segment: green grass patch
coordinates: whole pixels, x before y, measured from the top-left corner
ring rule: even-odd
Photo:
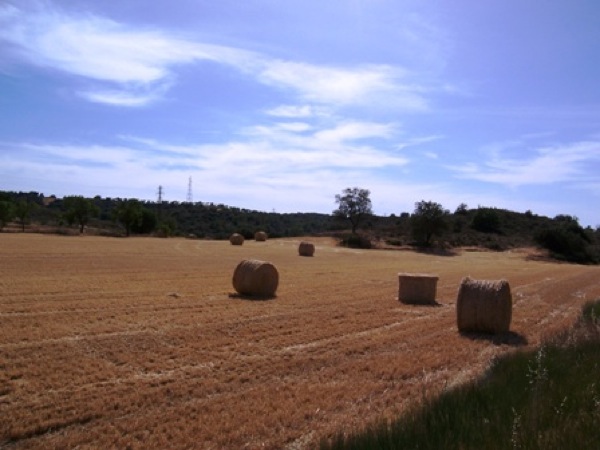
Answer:
[[[359,433],[347,436],[339,435],[331,441],[321,442],[321,450],[397,449],[537,449],[552,450],[600,448],[600,299],[585,305],[580,319],[572,329],[554,338],[535,351],[521,351],[497,359],[482,379],[449,391],[434,399],[428,400],[391,423],[383,422],[372,424]]]

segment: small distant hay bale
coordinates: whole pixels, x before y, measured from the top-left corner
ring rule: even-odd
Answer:
[[[241,295],[261,297],[273,297],[277,289],[279,280],[278,271],[272,263],[258,260],[244,260],[239,263],[234,272],[232,281],[234,289]]]
[[[241,234],[235,233],[231,235],[229,239],[231,244],[234,245],[243,245],[244,241],[244,237]]]
[[[399,283],[398,300],[405,304],[436,305],[436,293],[438,277],[434,275],[428,274],[400,273],[398,275]]]
[[[267,233],[263,231],[259,231],[255,233],[255,241],[263,242],[267,240]]]
[[[315,247],[313,243],[305,241],[301,241],[299,245],[298,251],[300,256],[306,256],[311,257],[313,256],[315,251]]]
[[[474,280],[466,276],[460,284],[456,305],[458,331],[465,332],[472,331],[498,334],[509,331],[512,314],[512,297],[509,283],[505,280]]]

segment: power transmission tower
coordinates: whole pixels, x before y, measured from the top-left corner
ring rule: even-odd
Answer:
[[[186,202],[191,203],[193,203],[192,188],[192,177],[190,176],[189,178],[187,195],[186,200]]]
[[[160,185],[159,184],[158,191],[158,201],[157,199],[158,207],[158,217],[160,221],[162,217],[162,211],[163,191],[163,187]]]

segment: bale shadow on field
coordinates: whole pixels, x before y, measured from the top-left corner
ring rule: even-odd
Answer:
[[[229,293],[228,295],[230,299],[246,300],[253,301],[267,301],[276,299],[277,297],[276,295],[266,296],[252,295],[248,295],[242,294],[235,292],[237,293]]]
[[[460,336],[473,340],[485,340],[497,345],[508,345],[514,347],[520,347],[528,344],[526,337],[522,334],[511,331],[507,331],[509,332],[496,334],[480,332],[460,332]]]
[[[397,297],[395,297],[395,300],[399,302],[401,305],[410,306],[421,308],[421,307],[430,308],[434,308],[447,306],[443,303],[441,303],[436,300],[435,299],[433,303],[427,303],[407,302],[403,301]]]

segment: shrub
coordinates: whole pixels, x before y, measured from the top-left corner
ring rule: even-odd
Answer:
[[[350,248],[369,249],[373,248],[371,242],[367,237],[356,234],[346,234],[341,236],[341,245]]]
[[[595,263],[595,258],[589,248],[589,242],[580,232],[569,225],[560,225],[552,228],[548,228],[538,232],[535,238],[536,243],[542,247],[550,251],[553,257],[566,261],[578,263]]]
[[[476,212],[472,220],[471,227],[476,230],[481,232],[488,233],[500,233],[500,217],[498,213],[493,209],[489,208],[479,208]]]

